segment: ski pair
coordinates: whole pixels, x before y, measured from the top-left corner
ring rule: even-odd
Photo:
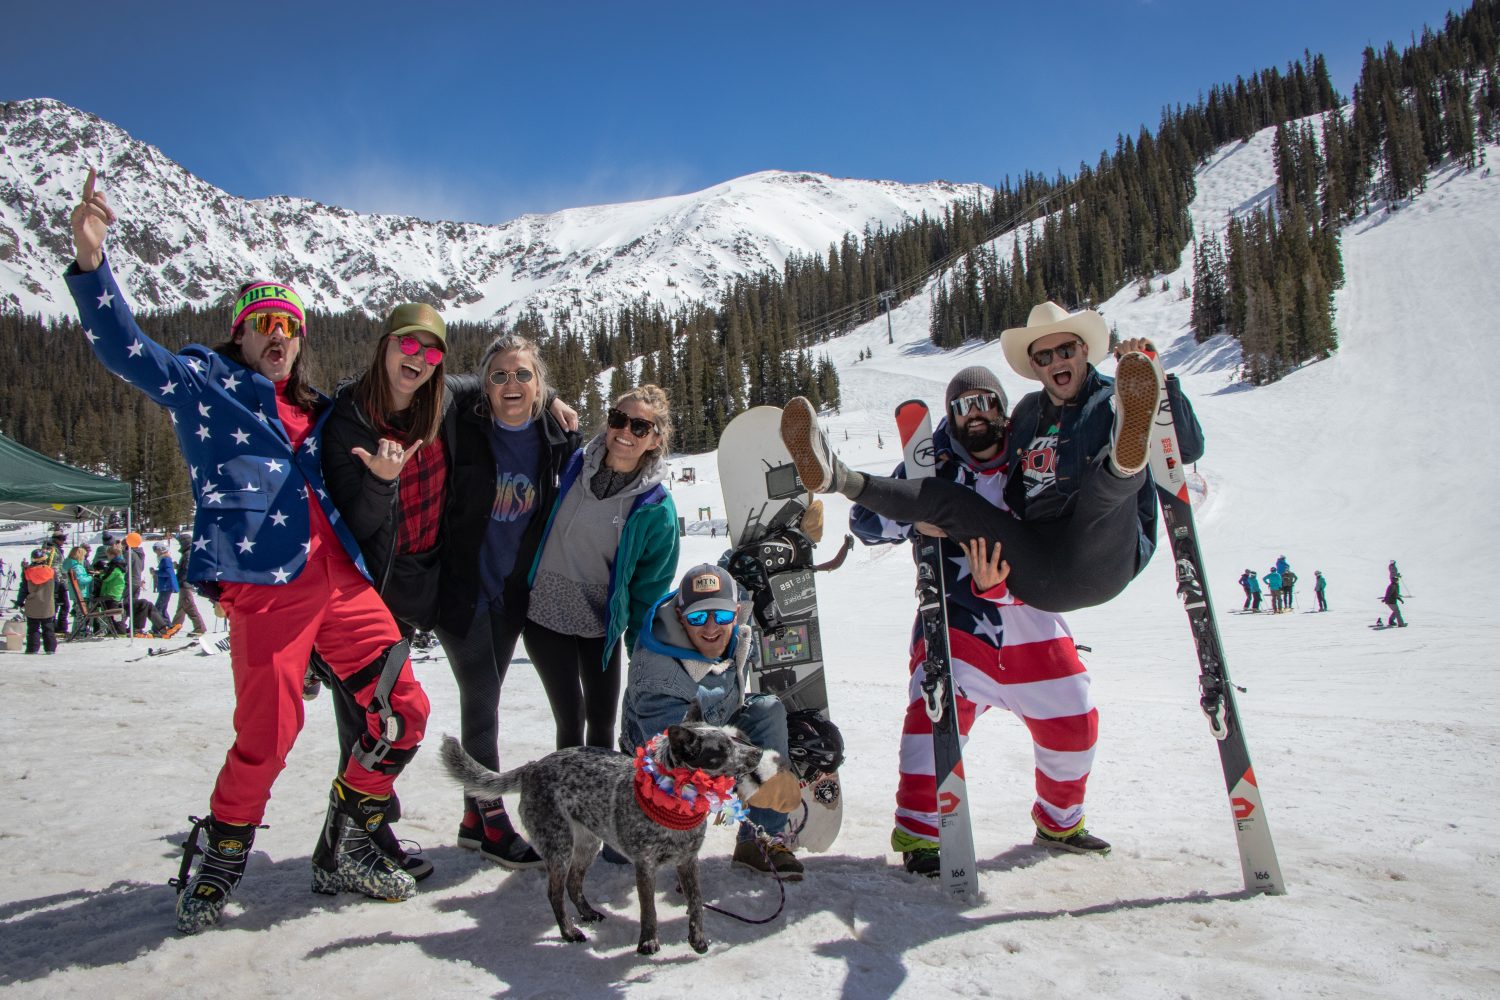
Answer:
[[[1200,667],[1200,704],[1216,740],[1232,812],[1245,887],[1249,891],[1278,895],[1286,892],[1251,762],[1227,667],[1206,581],[1185,475],[1180,458],[1174,418],[1163,375],[1158,366],[1157,376],[1162,385],[1150,446],[1149,466],[1156,488],[1174,563],[1178,594],[1186,609]]]
[[[1200,703],[1217,743],[1234,821],[1245,889],[1283,895],[1285,888],[1250,758],[1207,587],[1168,393],[1160,367],[1156,376],[1162,383],[1150,444],[1149,463],[1164,516],[1178,586],[1189,620],[1200,665]],[[918,534],[916,540],[919,564],[917,589],[926,650],[923,687],[933,731],[940,826],[941,879],[946,891],[958,895],[977,893],[977,869],[956,713],[956,700],[949,657],[946,609],[939,539]],[[907,401],[896,409],[908,479],[934,475],[930,413],[922,401]]]
[[[962,758],[957,708],[957,696],[952,674],[941,539],[918,532],[912,535],[918,561],[916,590],[925,648],[922,688],[926,712],[932,725],[939,832],[939,882],[948,895],[974,897],[978,894],[977,863]],[[936,455],[933,450],[931,417],[927,405],[919,400],[908,400],[895,408],[907,479],[927,478],[935,474]]]

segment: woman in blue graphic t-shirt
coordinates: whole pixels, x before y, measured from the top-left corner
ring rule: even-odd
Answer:
[[[501,687],[526,618],[529,593],[527,576],[556,494],[561,469],[580,443],[577,431],[565,431],[545,405],[548,396],[547,371],[532,340],[508,334],[490,343],[479,365],[480,383],[455,387],[455,400],[445,419],[444,437],[451,445],[449,502],[444,514],[438,633],[457,681],[460,698],[460,732],[463,748],[484,766],[498,769],[498,710]],[[501,802],[479,802],[466,796],[457,842],[512,870],[540,865],[541,859],[514,829]]]

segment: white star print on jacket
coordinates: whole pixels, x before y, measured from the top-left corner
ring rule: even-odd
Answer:
[[[106,261],[87,274],[71,266],[65,276],[92,350],[109,370],[129,382],[170,412],[181,450],[192,472],[197,503],[189,578],[193,583],[236,582],[276,585],[295,579],[306,563],[311,533],[310,502],[318,503],[352,562],[368,577],[357,543],[326,496],[316,442],[333,407],[320,395],[321,409],[301,448],[295,450],[277,414],[274,386],[268,380],[202,345],[188,345],[177,355],[151,340],[136,324]]]

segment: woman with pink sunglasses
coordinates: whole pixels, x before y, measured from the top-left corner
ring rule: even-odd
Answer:
[[[446,325],[437,310],[426,304],[410,303],[397,306],[387,317],[369,368],[361,377],[339,386],[324,432],[323,470],[329,494],[359,545],[376,588],[405,638],[434,628],[438,619],[441,552],[439,544],[446,532],[455,468],[455,445],[449,412],[453,402],[477,391],[473,376],[445,377]],[[315,658],[309,670],[329,686],[343,754],[364,726],[364,711],[325,665]],[[377,845],[417,881],[430,875],[434,866],[415,849],[408,853],[387,823],[378,830]],[[577,428],[577,413],[550,393],[544,402],[560,426]],[[400,804],[393,798],[388,820],[400,818]]]

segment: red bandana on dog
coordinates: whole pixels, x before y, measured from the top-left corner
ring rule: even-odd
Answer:
[[[742,818],[743,808],[734,792],[735,780],[732,776],[710,776],[698,769],[674,768],[664,771],[657,766],[654,755],[664,737],[664,733],[652,738],[645,747],[638,747],[635,752],[634,794],[643,812],[657,824],[676,830],[689,830],[703,822],[709,813],[727,810],[736,818]]]

